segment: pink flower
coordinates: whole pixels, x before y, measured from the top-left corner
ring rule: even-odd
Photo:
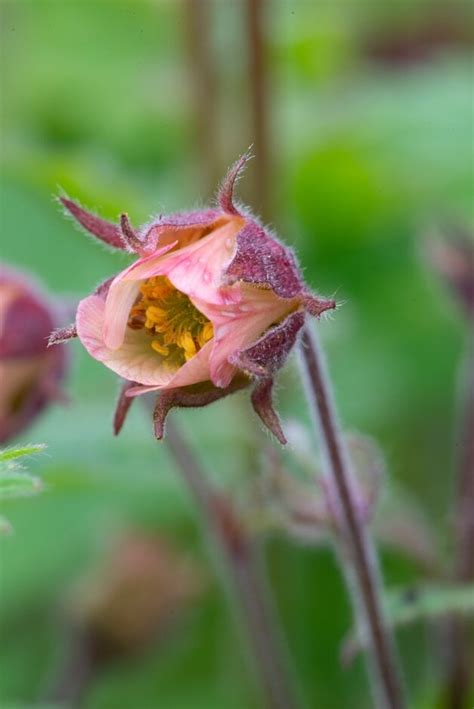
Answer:
[[[246,154],[232,167],[221,188],[217,208],[155,219],[135,233],[126,215],[122,215],[120,228],[89,213],[68,199],[62,199],[64,206],[89,231],[110,245],[137,253],[138,260],[79,303],[76,320],[77,335],[89,353],[127,381],[126,397],[153,391],[161,392],[155,419],[157,435],[161,438],[164,418],[170,407],[176,405],[204,405],[256,380],[252,403],[260,415],[280,439],[284,439],[270,400],[273,375],[284,362],[303,324],[306,311],[318,316],[326,309],[335,307],[334,301],[322,301],[309,294],[301,279],[293,254],[264,229],[247,211],[235,205],[233,199],[234,184],[247,159]],[[60,332],[53,338],[54,342],[63,338]]]
[[[59,388],[66,369],[66,353],[63,346],[52,351],[47,348],[48,337],[54,324],[55,315],[51,306],[39,292],[29,279],[15,271],[1,267],[0,277],[0,443],[5,443],[29,426],[40,412],[53,400],[64,398]]]

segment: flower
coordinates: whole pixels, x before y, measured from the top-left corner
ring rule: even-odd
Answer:
[[[157,218],[135,233],[126,214],[122,215],[119,227],[94,216],[66,197],[61,200],[68,211],[83,227],[109,245],[136,253],[138,260],[79,303],[75,331],[88,353],[126,380],[124,396],[128,398],[152,391],[161,392],[154,418],[157,437],[162,437],[164,419],[171,405],[202,406],[254,381],[256,385],[252,398],[255,409],[281,441],[284,437],[271,404],[273,376],[282,365],[295,342],[307,312],[317,316],[336,305],[333,300],[321,300],[311,295],[303,283],[294,256],[245,209],[234,203],[233,194],[236,180],[248,158],[247,153],[232,167],[220,189],[217,208]],[[127,402],[121,398],[118,412],[127,410]],[[53,336],[53,343],[64,339],[61,332]]]
[[[2,384],[0,391],[0,443],[5,443],[26,428],[51,401],[64,398],[59,388],[66,371],[66,354],[63,346],[51,351],[47,348],[48,337],[54,325],[55,315],[51,306],[39,292],[29,279],[16,271],[2,267],[0,274],[0,380]]]

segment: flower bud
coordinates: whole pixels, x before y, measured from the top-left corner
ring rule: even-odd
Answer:
[[[155,640],[167,633],[171,624],[202,593],[204,580],[200,571],[189,559],[175,551],[165,539],[141,533],[129,532],[118,540],[94,573],[83,579],[74,589],[69,601],[69,613],[71,621],[86,634],[97,658],[102,661],[135,654],[145,649]]]
[[[66,366],[66,354],[63,347],[48,349],[48,337],[55,324],[55,315],[51,306],[27,277],[11,269],[2,268],[0,272],[0,379],[2,383],[0,390],[0,443],[4,444],[29,426],[39,413],[53,400],[62,399],[60,384],[64,378]]]

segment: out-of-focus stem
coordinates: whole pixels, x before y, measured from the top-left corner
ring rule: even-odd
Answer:
[[[293,686],[280,634],[269,598],[259,558],[253,542],[249,537],[230,500],[223,494],[214,491],[194,454],[177,429],[168,422],[166,439],[180,471],[198,507],[210,537],[216,545],[226,563],[232,583],[230,588],[235,591],[236,601],[240,604],[248,635],[257,666],[257,670],[268,709],[295,709],[299,705]]]
[[[461,428],[457,455],[459,472],[454,514],[456,527],[455,558],[454,578],[456,582],[467,583],[474,581],[474,343],[470,342],[467,355],[462,367],[460,393],[463,401],[460,424]],[[448,695],[447,702],[449,709],[464,709],[473,678],[471,642],[472,630],[464,619],[453,617],[450,622],[449,635],[449,643],[450,651],[448,677]]]
[[[217,148],[218,128],[217,105],[217,84],[215,66],[212,54],[211,28],[211,16],[209,0],[185,0],[184,8],[187,31],[188,59],[190,87],[192,93],[193,137],[198,165],[198,173],[203,182],[203,198],[208,199],[217,184],[219,169],[217,162],[218,152]]]
[[[457,524],[457,577],[463,581],[474,581],[474,438],[474,343],[471,343],[463,369],[461,392],[464,401],[463,408],[459,446],[459,470]]]
[[[369,649],[370,667],[377,709],[402,709],[405,705],[403,686],[393,643],[388,625],[384,619],[381,596],[381,582],[376,551],[364,521],[358,511],[353,476],[344,442],[338,427],[332,394],[322,355],[315,336],[306,326],[303,332],[301,351],[301,360],[305,383],[305,391],[311,411],[318,424],[322,446],[326,453],[329,488],[334,496],[334,501],[340,522],[343,546],[340,556],[348,583],[362,639]]]
[[[255,177],[254,196],[254,206],[263,217],[268,219],[269,155],[268,86],[268,76],[265,52],[265,0],[246,0],[246,16],[249,64],[248,63],[251,113],[251,122],[252,140],[255,151],[254,173]]]
[[[78,630],[71,630],[67,639],[67,644],[60,668],[45,696],[44,700],[51,703],[63,704],[74,709],[81,706],[86,693],[103,668],[103,664],[94,649],[89,637],[84,633]]]

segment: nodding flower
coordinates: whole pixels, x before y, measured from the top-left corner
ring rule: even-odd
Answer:
[[[172,406],[202,406],[253,383],[252,401],[256,412],[282,443],[285,439],[271,402],[272,379],[292,349],[307,313],[316,316],[336,306],[334,300],[323,300],[311,294],[303,282],[293,252],[283,245],[244,208],[234,201],[234,184],[250,155],[245,154],[231,168],[220,188],[216,208],[158,217],[135,232],[126,214],[122,214],[119,225],[109,223],[90,213],[69,199],[61,198],[63,206],[84,228],[109,245],[136,254],[138,260],[79,303],[75,326],[53,333],[52,344],[77,335],[89,354],[126,380],[117,410],[116,430],[120,428],[131,397],[153,391],[159,392],[155,416],[155,434],[161,439],[166,415]]]

